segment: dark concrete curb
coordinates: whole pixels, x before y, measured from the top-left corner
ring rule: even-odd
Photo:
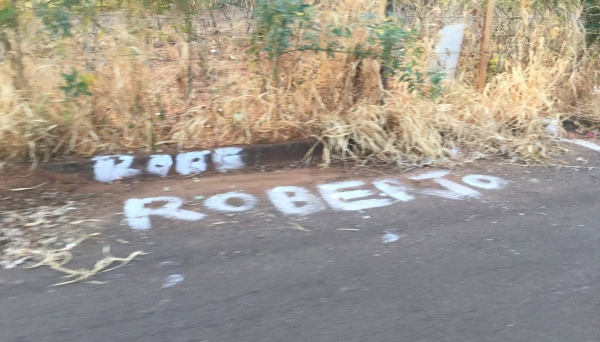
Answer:
[[[74,161],[41,164],[40,169],[47,171],[65,174],[77,174],[86,178],[99,180],[105,182],[111,181],[104,178],[98,179],[98,169],[97,164],[99,159],[109,160],[109,164],[123,166],[124,161],[128,164],[125,168],[130,171],[117,178],[153,177],[162,177],[174,175],[187,175],[179,172],[176,165],[179,161],[180,155],[189,153],[204,154],[206,155],[194,158],[194,162],[202,158],[203,170],[197,170],[188,174],[199,174],[214,171],[261,169],[268,167],[274,167],[284,164],[301,162],[312,149],[313,160],[320,158],[322,154],[322,146],[315,141],[307,140],[273,144],[240,146],[231,146],[202,150],[203,149],[147,154],[125,154],[99,155],[89,159],[82,159]],[[238,162],[241,161],[243,165],[235,167],[225,167],[214,160],[225,158],[218,156],[219,151],[229,150],[233,149],[240,152],[225,156],[234,156]],[[153,158],[158,156],[171,160],[172,165],[157,165],[163,168],[164,174],[157,174],[150,171],[149,164]]]

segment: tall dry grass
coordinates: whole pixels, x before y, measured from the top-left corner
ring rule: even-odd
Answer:
[[[485,92],[479,93],[472,88],[478,61],[481,17],[468,6],[448,6],[418,5],[405,8],[396,18],[401,24],[418,30],[419,64],[426,66],[440,28],[445,24],[463,22],[467,27],[456,80],[447,83],[442,97],[434,100],[408,91],[407,85],[395,79],[388,80],[387,89],[383,87],[379,63],[373,59],[356,60],[340,54],[333,58],[308,52],[289,53],[282,58],[277,78],[271,77],[271,61],[253,61],[245,52],[248,47],[246,13],[228,10],[229,21],[220,16],[216,27],[197,20],[197,41],[188,43],[173,19],[161,18],[161,30],[157,29],[156,18],[136,18],[115,12],[101,21],[102,30],[83,28],[71,39],[50,40],[39,34],[40,23],[32,18],[23,29],[21,46],[28,88],[18,91],[14,87],[15,72],[5,58],[0,65],[0,160],[46,160],[57,155],[89,156],[94,154],[139,149],[192,148],[281,141],[314,136],[325,145],[325,162],[337,158],[394,163],[425,163],[443,165],[500,153],[527,160],[543,160],[559,146],[544,132],[544,118],[557,121],[573,116],[583,117],[591,124],[600,123],[597,55],[585,49],[584,36],[577,14],[537,13],[524,7],[517,13],[496,17],[492,68]],[[344,25],[366,10],[374,12],[384,21],[385,1],[338,0],[334,2],[314,1],[319,20]],[[91,95],[68,101],[58,87],[64,83],[60,73],[69,73],[74,66],[92,80]],[[353,40],[364,39],[365,32],[358,31]],[[449,153],[458,146],[461,153]]]

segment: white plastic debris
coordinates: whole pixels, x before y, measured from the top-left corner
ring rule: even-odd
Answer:
[[[554,137],[558,137],[560,133],[559,124],[557,120],[546,118],[545,118],[541,120],[542,123],[546,125],[545,130],[547,135],[550,136]]]
[[[67,243],[64,248],[63,248],[58,251],[66,251],[70,250],[76,246],[78,245],[74,243]]]
[[[382,236],[382,242],[385,243],[389,243],[397,241],[397,240],[401,237],[396,234],[389,232],[385,232],[387,233]]]
[[[550,136],[557,137],[559,134],[559,129],[556,125],[552,124],[548,125],[545,129],[546,130],[546,134]]]
[[[184,280],[184,278],[182,275],[178,274],[173,274],[175,275],[169,275],[165,280],[162,286],[162,288],[168,288],[174,286],[178,284]]]
[[[164,261],[159,263],[159,267],[172,266],[179,266],[179,263],[178,263],[174,261]]]
[[[561,139],[560,141],[574,144],[588,148],[596,151],[600,151],[600,146],[589,141],[586,141],[578,139],[571,140],[569,139]]]

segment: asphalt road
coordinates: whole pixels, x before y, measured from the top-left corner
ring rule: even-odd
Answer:
[[[151,230],[134,231],[116,217],[101,227],[106,238],[128,240],[129,244],[112,243],[114,255],[125,255],[139,249],[149,252],[125,267],[94,277],[105,284],[78,283],[51,288],[61,275],[47,268],[33,270],[15,269],[0,271],[0,341],[303,341],[476,341],[564,341],[575,342],[600,341],[600,260],[599,193],[600,177],[598,153],[586,156],[591,161],[580,168],[557,168],[501,166],[491,163],[457,171],[458,176],[484,172],[510,181],[502,190],[491,191],[481,190],[482,198],[461,201],[423,195],[410,202],[356,212],[327,210],[304,217],[286,217],[264,201],[251,211],[228,216],[213,214],[198,222],[173,221],[168,218],[152,218]],[[76,247],[74,263],[89,267],[100,254],[100,245],[88,243]],[[168,181],[173,187],[184,180],[169,180],[128,191],[131,198],[160,193]],[[228,176],[212,176],[210,182],[226,189],[243,183],[244,177],[259,183],[254,175]],[[109,211],[122,211],[122,200],[108,201],[101,199]],[[339,180],[363,177],[340,170]],[[387,233],[396,234],[397,241],[382,242]],[[296,171],[286,171],[285,178],[294,180]],[[314,186],[305,173],[299,181]],[[292,221],[308,231],[293,229]],[[316,179],[320,171],[309,174]]]

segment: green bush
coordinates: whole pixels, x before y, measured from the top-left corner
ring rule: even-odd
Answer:
[[[405,55],[407,48],[416,42],[416,31],[406,30],[392,20],[380,21],[372,14],[365,14],[344,26],[324,25],[315,20],[313,7],[300,0],[259,0],[254,15],[256,26],[250,41],[252,47],[247,51],[258,59],[261,52],[266,52],[267,58],[273,62],[273,77],[279,73],[278,63],[281,56],[293,52],[303,52],[324,53],[331,58],[337,53],[348,54],[356,60],[373,59],[379,61],[382,68],[381,75],[383,79],[394,76],[399,76],[401,81],[407,82],[410,90],[425,94],[423,85],[429,82],[432,88],[428,95],[436,98],[440,93],[441,76],[439,72],[426,74],[418,72],[413,58]],[[369,35],[364,42],[357,41],[352,42],[358,29],[368,31]]]

